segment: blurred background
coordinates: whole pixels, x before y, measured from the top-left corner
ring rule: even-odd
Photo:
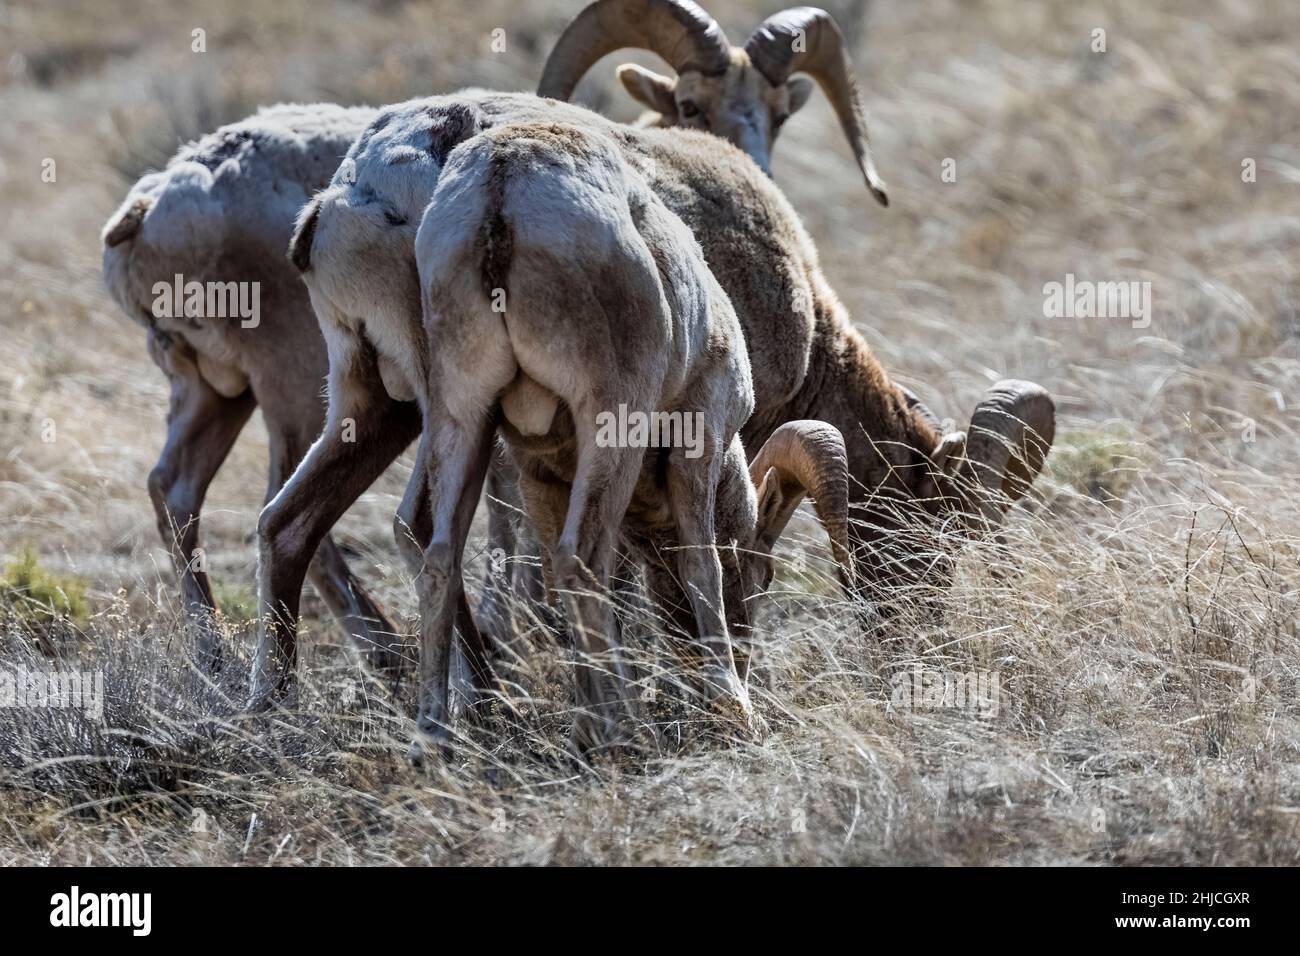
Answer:
[[[1099,431],[1097,455],[1130,432],[1171,458],[1186,456],[1227,466],[1295,469],[1300,232],[1299,8],[1285,0],[1121,3],[841,0],[827,3],[851,41],[878,161],[894,202],[881,210],[868,197],[821,93],[786,126],[775,151],[774,173],[818,243],[828,277],[890,371],[946,416],[961,420],[986,382],[1006,374],[1040,380],[1056,394],[1066,427]],[[374,105],[471,86],[531,90],[553,41],[584,4],[580,0],[443,2],[43,2],[0,6],[0,204],[7,214],[0,228],[0,405],[7,454],[0,461],[0,504],[9,542],[31,537],[46,546],[69,530],[106,548],[76,562],[99,580],[112,570],[129,574],[154,542],[142,482],[162,437],[165,385],[145,355],[142,331],[109,304],[98,272],[98,230],[135,177],[164,163],[180,144],[275,101],[326,101]],[[1082,280],[1151,282],[1154,319],[1146,330],[1121,319],[1045,318],[1043,286],[1069,273]],[[259,500],[260,450],[252,428],[212,492],[208,536],[243,535]],[[632,120],[640,110],[613,80],[613,68],[629,59],[669,72],[652,54],[624,51],[597,64],[577,91],[577,99],[616,118]],[[712,0],[707,6],[737,45],[780,3]],[[365,538],[390,510],[391,486],[356,527]],[[39,424],[48,416],[58,424],[59,441],[42,445]],[[216,553],[213,559],[247,568],[247,556]],[[195,29],[204,30],[206,53],[191,52]],[[1240,440],[1246,418],[1256,422],[1254,443]],[[492,52],[492,31],[504,29],[505,51]],[[43,181],[46,159],[54,160],[56,181]]]

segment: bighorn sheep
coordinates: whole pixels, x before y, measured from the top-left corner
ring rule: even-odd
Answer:
[[[841,31],[830,13],[814,7],[790,8],[766,18],[740,48],[731,46],[715,19],[691,0],[597,0],[582,11],[561,36],[546,63],[537,94],[568,101],[582,76],[603,56],[630,46],[652,51],[669,63],[678,75],[674,80],[630,63],[619,67],[616,74],[629,94],[655,112],[642,117],[640,125],[677,126],[707,130],[734,143],[768,173],[773,145],[785,121],[806,103],[812,91],[811,80],[793,74],[806,73],[817,81],[831,102],[870,192],[883,205],[889,205],[885,186],[875,169],[856,77]]]
[[[460,556],[488,466],[498,421],[518,464],[530,516],[541,534],[579,646],[576,742],[582,752],[617,741],[634,698],[613,639],[607,589],[621,530],[640,547],[643,558],[675,578],[692,612],[704,659],[702,677],[713,706],[748,720],[752,709],[733,657],[725,609],[744,617],[765,556],[781,529],[769,523],[780,514],[781,475],[817,480],[797,493],[834,485],[847,523],[847,477],[842,440],[810,441],[820,423],[790,429],[758,454],[756,495],[738,432],[753,410],[753,390],[741,326],[690,232],[623,157],[619,144],[595,130],[547,122],[492,128],[454,151],[443,169],[415,239],[429,360],[424,435],[435,524],[418,587],[422,614],[420,710],[412,758],[448,738],[447,669],[461,584]],[[617,435],[611,419],[639,414],[670,432],[636,439]],[[819,452],[816,468],[799,467]]]
[[[207,666],[219,665],[221,649],[212,618],[215,604],[199,541],[200,512],[207,488],[255,408],[260,404],[271,444],[267,499],[278,490],[319,432],[325,418],[319,387],[329,365],[324,345],[300,279],[282,258],[296,211],[333,173],[351,143],[376,112],[318,104],[272,106],[182,148],[163,171],[143,176],[110,219],[103,233],[103,268],[109,291],[126,313],[146,326],[150,354],[169,379],[171,392],[167,442],[148,482],[161,536],[172,552],[187,611],[199,626],[199,654]],[[326,537],[312,567],[313,583],[341,622],[384,668],[394,666],[394,627],[349,570],[338,547]],[[173,286],[186,287],[238,292],[255,308],[237,316],[229,308],[207,309],[208,302],[175,309]]]
[[[916,517],[974,513],[994,522],[1036,475],[1053,435],[1053,408],[1047,393],[1027,383],[1000,383],[977,407],[968,433],[943,434],[927,411],[891,382],[822,276],[814,246],[783,195],[744,154],[696,131],[628,128],[566,103],[523,95],[470,91],[388,107],[348,152],[354,182],[338,177],[301,212],[289,253],[303,271],[331,348],[330,417],[353,416],[358,422],[358,444],[347,450],[325,436],[261,517],[262,607],[282,613],[276,627],[262,632],[254,683],[254,699],[275,690],[278,669],[291,662],[297,585],[277,568],[301,562],[330,523],[374,477],[365,462],[386,440],[390,389],[419,396],[435,365],[421,327],[421,290],[414,251],[417,231],[464,230],[461,222],[420,219],[456,146],[492,127],[523,123],[555,123],[611,142],[656,198],[694,234],[710,271],[730,301],[744,333],[754,389],[754,410],[740,432],[745,449],[764,448],[787,423],[810,419],[825,422],[842,434],[851,482],[844,495],[859,514],[846,533],[826,494],[817,500],[846,584],[896,583],[921,569],[898,561],[890,547]],[[479,236],[486,246],[511,242],[511,232],[489,230]],[[566,356],[580,371],[591,364],[584,352]],[[778,486],[787,491],[793,471],[777,469]],[[418,499],[426,492],[415,475],[407,498]],[[472,356],[475,376],[488,356]],[[536,477],[524,474],[526,490]]]
[[[283,258],[298,208],[334,174],[347,149],[378,111],[315,104],[272,106],[182,148],[164,170],[142,177],[107,223],[103,235],[103,268],[108,289],[125,312],[146,327],[150,354],[169,379],[171,392],[167,442],[148,482],[160,533],[174,558],[186,611],[197,627],[199,658],[210,669],[219,665],[222,646],[212,617],[216,607],[199,538],[200,513],[207,488],[256,407],[260,404],[270,443],[267,500],[278,491],[322,429],[326,408],[319,391],[329,368],[325,343],[298,272]],[[339,548],[325,535],[310,566],[312,582],[346,631],[355,636],[372,664],[391,674],[399,665],[395,629],[349,569]],[[419,434],[414,407],[394,410],[390,424],[395,446]],[[508,545],[502,515],[493,510],[494,540]],[[205,301],[186,309],[188,291],[202,287]],[[499,496],[515,497],[507,482],[495,490]],[[229,307],[241,302],[250,307],[242,317]]]

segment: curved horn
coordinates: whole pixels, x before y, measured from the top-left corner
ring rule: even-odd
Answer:
[[[616,50],[627,47],[643,48],[658,54],[678,72],[697,71],[711,76],[725,72],[730,62],[730,46],[721,28],[710,15],[690,0],[598,0],[585,8],[566,29],[548,58],[537,92],[541,96],[567,100],[581,78],[598,59]]]
[[[1025,495],[1041,468],[1054,438],[1055,424],[1055,408],[1050,394],[1036,383],[1018,380],[1003,380],[991,387],[973,411],[967,435],[965,458],[973,468],[979,487],[993,494],[981,494],[980,506],[986,518],[994,522],[999,521],[1008,504]]]
[[[784,83],[795,72],[805,72],[815,79],[831,102],[872,195],[884,206],[888,205],[886,187],[875,168],[868,138],[867,127],[855,73],[840,30],[832,16],[824,10],[813,7],[796,7],[779,12],[763,21],[746,42],[745,49],[755,67],[775,86]]]
[[[772,541],[779,535],[805,493],[812,496],[816,513],[830,540],[833,555],[841,570],[841,578],[847,587],[851,584],[853,570],[851,545],[849,539],[849,487],[847,454],[842,434],[834,426],[820,421],[802,420],[783,424],[768,438],[750,465],[750,476],[762,499],[764,482],[773,469],[784,499],[779,518],[761,531]]]

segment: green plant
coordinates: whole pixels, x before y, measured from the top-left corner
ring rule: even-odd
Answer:
[[[227,620],[237,623],[245,623],[256,621],[258,616],[258,605],[256,592],[248,585],[226,584],[217,582],[214,586],[214,595],[218,607]]]
[[[1121,499],[1132,483],[1135,471],[1140,465],[1137,446],[1128,431],[1120,427],[1072,431],[1058,437],[1050,458],[1050,473],[1054,481],[1070,486],[1079,492],[1103,501]]]
[[[12,611],[22,623],[30,627],[44,630],[63,620],[82,626],[88,620],[88,606],[86,601],[84,583],[72,576],[58,575],[40,566],[35,550],[28,544],[20,549],[17,555],[7,563],[0,581],[0,604]]]

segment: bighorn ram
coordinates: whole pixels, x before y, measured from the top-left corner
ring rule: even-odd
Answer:
[[[460,557],[491,456],[498,421],[519,466],[530,515],[542,537],[580,649],[575,741],[582,752],[617,740],[634,700],[613,636],[607,590],[621,531],[638,545],[643,558],[677,581],[681,603],[689,603],[703,654],[703,683],[714,706],[748,720],[752,708],[734,661],[724,608],[747,622],[747,599],[766,585],[761,566],[787,517],[781,478],[794,479],[791,499],[811,490],[824,506],[835,500],[840,531],[847,531],[847,477],[842,439],[821,423],[798,423],[768,442],[755,461],[756,495],[738,433],[754,406],[742,327],[689,230],[622,155],[619,145],[596,130],[545,122],[494,128],[452,151],[416,237],[429,360],[424,438],[435,525],[419,583],[422,616],[420,711],[412,758],[448,738],[447,669],[461,584]],[[640,414],[669,433],[630,439],[610,426],[613,417]]]
[[[828,12],[814,7],[789,8],[765,19],[740,48],[731,46],[716,20],[691,0],[598,0],[585,8],[564,32],[549,56],[537,94],[568,101],[579,81],[600,58],[621,48],[640,47],[660,55],[678,74],[674,80],[629,63],[618,67],[617,75],[629,94],[655,112],[641,119],[640,125],[677,126],[706,130],[731,141],[768,173],[773,144],[784,123],[809,100],[813,83],[795,73],[805,73],[815,79],[830,100],[871,193],[883,205],[889,205],[885,187],[874,166],[856,77],[840,28]]]
[[[199,539],[200,513],[207,488],[256,407],[260,405],[271,445],[267,498],[274,496],[322,430],[326,408],[319,391],[329,368],[325,343],[298,272],[283,258],[298,208],[331,178],[350,145],[378,111],[316,104],[272,106],[182,148],[163,171],[143,176],[109,220],[103,234],[103,268],[108,289],[124,311],[147,329],[150,354],[170,380],[171,392],[167,442],[148,482],[161,536],[174,557],[186,610],[197,625],[199,658],[210,668],[219,664],[221,647],[212,616],[216,607]],[[344,629],[355,636],[373,665],[390,673],[399,665],[394,627],[349,569],[339,548],[325,535],[309,568],[313,583]],[[419,433],[415,407],[393,407],[390,425],[395,444],[408,442]],[[494,509],[494,541],[505,543],[508,526]],[[509,486],[494,488],[497,495],[515,497]],[[202,303],[188,294],[201,289]]]
[[[762,449],[787,423],[810,419],[826,422],[843,436],[851,484],[844,494],[857,513],[846,534],[829,496],[816,497],[847,584],[900,583],[924,571],[907,548],[916,520],[954,515],[978,527],[995,521],[1036,475],[1053,435],[1053,403],[1043,390],[1027,383],[1000,382],[977,407],[968,432],[943,435],[932,415],[891,382],[822,276],[814,246],[783,195],[744,154],[696,131],[627,128],[569,104],[523,95],[470,91],[392,106],[382,112],[348,152],[353,182],[338,177],[301,212],[289,252],[306,277],[331,350],[330,417],[356,417],[359,442],[349,451],[322,439],[262,515],[263,608],[282,617],[260,640],[254,699],[275,690],[277,670],[291,662],[297,584],[277,571],[284,563],[300,564],[332,521],[374,477],[364,461],[386,442],[389,388],[420,394],[435,365],[421,327],[421,291],[414,252],[417,228],[433,238],[439,230],[460,233],[467,224],[441,217],[419,222],[455,147],[491,127],[522,123],[553,123],[616,144],[623,165],[635,171],[658,201],[693,233],[712,275],[731,302],[746,340],[754,390],[754,410],[740,432],[745,449]],[[485,251],[509,246],[514,232],[492,227],[477,233]],[[583,376],[597,372],[587,350],[562,355]],[[546,390],[530,396],[527,386],[512,402],[551,407]],[[793,489],[793,469],[776,469],[781,491]],[[569,249],[575,241],[557,228],[555,246]],[[553,296],[592,295],[580,287],[548,292]],[[642,332],[633,325],[622,334],[630,347]],[[505,304],[507,320],[520,305],[517,294]],[[469,377],[490,357],[474,355]],[[416,475],[407,498],[423,497]],[[693,607],[680,609],[679,620],[696,617]]]
[[[296,211],[333,173],[351,143],[376,112],[319,104],[271,107],[182,148],[163,171],[146,175],[135,185],[103,231],[103,268],[109,290],[127,314],[146,326],[150,354],[169,379],[171,392],[167,442],[148,482],[161,534],[172,553],[187,610],[199,626],[199,654],[210,667],[220,661],[220,643],[212,621],[215,604],[199,541],[200,514],[206,490],[255,408],[260,404],[270,440],[268,499],[277,491],[319,433],[325,417],[319,389],[329,363],[302,281],[282,258]],[[317,552],[311,578],[331,610],[382,666],[393,666],[394,628],[350,571],[338,547],[327,537]],[[179,283],[187,307],[175,308],[173,289]],[[216,309],[208,309],[210,288],[223,292]],[[240,315],[231,307],[239,296],[248,308]],[[191,300],[185,288],[201,290],[202,300]]]

